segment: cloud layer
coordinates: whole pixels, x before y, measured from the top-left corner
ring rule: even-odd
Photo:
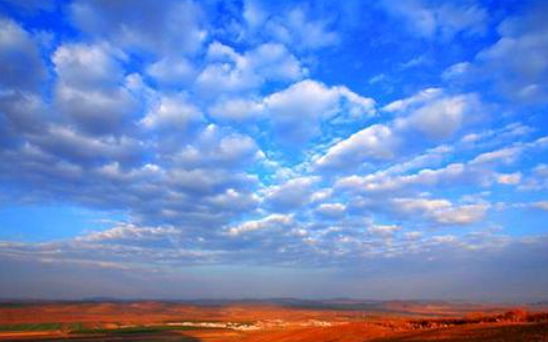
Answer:
[[[188,296],[209,294],[201,290],[217,279],[203,274],[215,269],[228,280],[241,278],[253,284],[254,274],[279,274],[279,291],[261,282],[254,283],[280,295],[302,295],[292,284],[293,279],[318,281],[313,296],[344,295],[366,296],[359,283],[375,297],[397,296],[398,287],[382,289],[382,280],[405,278],[425,291],[401,292],[403,297],[437,294],[443,297],[472,295],[454,288],[446,293],[438,289],[453,282],[479,284],[486,280],[474,273],[484,270],[498,280],[507,274],[502,264],[510,260],[532,266],[521,270],[526,297],[548,296],[545,276],[535,260],[546,260],[548,173],[548,131],[546,127],[547,26],[538,15],[547,7],[540,2],[521,5],[520,11],[470,0],[459,3],[418,0],[398,2],[354,3],[230,1],[167,1],[152,5],[147,2],[78,0],[42,8],[10,1],[0,7],[0,161],[0,204],[21,207],[32,205],[77,206],[113,217],[108,223],[67,232],[58,239],[45,239],[43,231],[25,232],[36,240],[0,235],[0,259],[4,273],[22,266],[26,270],[50,268],[63,277],[78,268],[103,276],[96,289],[125,296]],[[21,295],[31,281],[52,284],[44,295],[61,296],[52,286],[57,283],[43,273],[21,272],[12,282],[0,281],[7,295]],[[138,279],[135,292],[121,290],[120,286],[137,269],[168,285],[155,293],[146,279]],[[516,285],[495,287],[494,296],[510,297]],[[181,295],[174,284],[184,279],[193,284]],[[326,290],[342,276],[344,280],[337,291]],[[226,291],[227,296],[247,295],[235,288]],[[0,206],[0,227],[8,222]],[[70,295],[92,295],[85,288]],[[538,284],[527,284],[536,274],[540,276]],[[456,270],[454,277],[443,271],[449,267]]]

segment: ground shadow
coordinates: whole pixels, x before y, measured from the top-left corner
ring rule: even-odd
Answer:
[[[82,336],[71,336],[61,337],[57,336],[53,337],[41,337],[39,338],[35,337],[10,339],[0,339],[0,342],[70,342],[202,342],[202,339],[182,333],[176,332],[164,332],[158,333],[123,334],[107,334],[109,335],[102,334]]]
[[[501,342],[505,341],[518,342],[548,342],[548,324],[544,323],[537,323],[535,324],[511,324],[503,326],[480,327],[482,326],[467,327],[444,329],[436,329],[425,331],[403,334],[399,336],[395,336],[371,340],[371,342],[414,342],[433,341],[456,342]]]

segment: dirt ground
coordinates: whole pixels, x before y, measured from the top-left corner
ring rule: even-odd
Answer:
[[[400,303],[388,303],[386,311],[343,310],[299,308],[276,305],[257,305],[245,304],[203,306],[157,302],[118,303],[43,303],[0,306],[0,341],[51,341],[112,342],[120,341],[145,342],[163,341],[169,342],[391,342],[440,341],[450,342],[479,341],[509,341],[548,342],[548,314],[534,314],[518,310],[505,313],[499,308],[480,306],[468,309],[458,306]],[[193,324],[206,322],[223,323],[231,322],[237,326],[254,326],[250,331],[231,328],[201,328],[187,327],[183,330],[145,330],[150,327],[168,326],[174,322],[189,322]],[[143,331],[138,329],[127,331],[128,327],[145,327]],[[482,308],[486,312],[477,312]]]

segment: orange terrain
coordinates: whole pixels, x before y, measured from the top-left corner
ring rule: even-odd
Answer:
[[[142,302],[102,302],[0,303],[0,341],[65,341],[96,342],[123,341],[150,342],[154,341],[203,342],[381,342],[442,341],[449,342],[472,341],[517,341],[548,342],[548,315],[543,307],[513,309],[504,306],[461,303],[388,302],[376,303],[334,302],[325,303],[297,302],[243,302],[209,303]]]

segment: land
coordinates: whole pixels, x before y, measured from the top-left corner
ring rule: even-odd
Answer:
[[[483,304],[463,302],[403,301],[369,301],[345,299],[314,301],[287,299],[229,301],[213,300],[176,302],[146,301],[119,301],[102,299],[75,302],[15,301],[0,301],[0,341],[38,341],[123,342],[127,341],[148,342],[158,341],[175,342],[363,342],[368,341],[379,342],[444,341],[448,342],[473,341],[519,341],[548,342],[548,307],[546,303],[528,304],[519,306],[500,304]]]

